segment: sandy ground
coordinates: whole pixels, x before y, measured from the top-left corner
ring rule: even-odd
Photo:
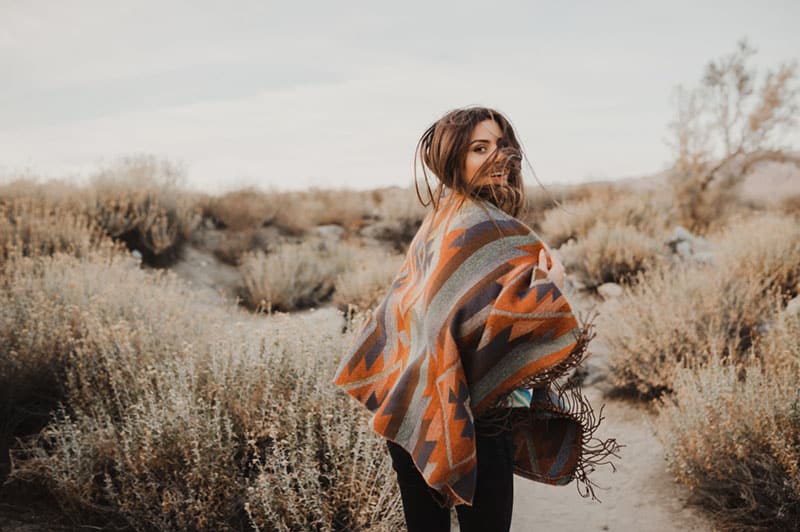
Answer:
[[[713,531],[710,520],[697,509],[686,505],[687,491],[683,486],[675,482],[667,471],[662,446],[653,431],[654,416],[646,407],[630,401],[604,398],[602,389],[604,381],[590,372],[605,372],[605,352],[600,331],[592,346],[589,381],[595,382],[583,389],[595,408],[605,404],[604,419],[596,436],[603,439],[612,437],[625,446],[621,451],[615,473],[608,466],[599,468],[591,477],[603,488],[595,491],[602,503],[580,497],[574,483],[566,486],[552,486],[538,483],[516,476],[512,531],[557,530],[561,532],[584,531]],[[303,319],[309,327],[331,331],[341,326],[340,317],[333,308],[324,307],[313,311],[298,313],[293,319]],[[574,301],[581,308],[592,310],[596,305],[587,301]],[[602,312],[602,303],[597,308]]]
[[[607,372],[608,349],[603,339],[603,331],[598,328],[597,335],[590,345],[591,354],[587,362],[589,373],[583,390],[596,412],[604,405],[602,422],[597,434],[599,439],[614,438],[622,445],[615,472],[608,466],[599,467],[591,477],[602,489],[594,490],[600,502],[581,497],[574,483],[566,486],[550,486],[516,476],[512,531],[556,530],[561,532],[582,531],[713,531],[710,520],[697,508],[686,505],[688,491],[674,480],[666,468],[663,446],[654,434],[655,414],[645,405],[635,401],[603,397],[608,388],[604,376]],[[574,294],[567,294],[573,307],[581,312],[603,312],[603,302],[597,297],[584,298]]]
[[[603,400],[601,392],[592,386],[585,390],[593,405],[607,404],[604,410],[605,419],[599,430],[599,437],[615,437],[624,447],[617,462],[617,471],[612,473],[609,467],[599,468],[592,477],[605,489],[595,491],[602,503],[582,498],[578,493],[574,484],[556,487],[537,483],[516,476],[512,531],[557,530],[562,532],[579,531],[699,531],[713,530],[710,523],[699,511],[686,505],[686,490],[674,481],[666,470],[662,446],[651,429],[652,415],[642,408],[619,400]]]

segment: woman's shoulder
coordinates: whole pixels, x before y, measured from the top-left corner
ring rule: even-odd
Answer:
[[[504,211],[488,201],[480,199],[469,200],[468,198],[459,211],[459,215],[464,225],[468,226],[487,225],[499,227],[504,234],[518,236],[527,235],[539,241],[539,236],[535,233],[533,229],[519,219]]]

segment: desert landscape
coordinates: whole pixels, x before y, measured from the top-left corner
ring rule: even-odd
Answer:
[[[138,155],[98,169],[87,184],[12,175],[0,185],[0,435],[0,527],[4,530],[402,530],[402,508],[386,446],[366,425],[367,411],[332,385],[332,376],[358,325],[384,295],[427,211],[412,188],[393,187],[362,191],[332,188],[290,192],[249,188],[212,196],[184,188],[181,172],[167,160]],[[796,93],[788,92],[798,73],[790,69],[731,99],[726,122],[697,122],[699,114],[720,112],[718,104],[680,108],[672,129],[676,145],[674,165],[662,174],[621,181],[545,187],[528,183],[523,220],[563,262],[568,274],[565,294],[580,316],[594,319],[597,334],[587,364],[569,376],[570,385],[582,386],[595,407],[605,404],[598,437],[613,437],[624,446],[614,466],[596,470],[599,502],[581,498],[573,486],[551,487],[516,478],[513,530],[799,530],[800,522],[800,154],[775,142],[771,133],[797,123]],[[733,54],[730,68],[704,80],[707,91],[746,89]]]

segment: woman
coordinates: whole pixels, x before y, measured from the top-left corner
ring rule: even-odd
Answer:
[[[599,422],[578,390],[563,390],[554,381],[583,360],[590,337],[590,325],[580,326],[563,294],[564,268],[530,229],[516,218],[524,202],[520,145],[508,120],[499,112],[479,106],[448,112],[424,133],[417,146],[428,191],[430,210],[409,247],[405,261],[380,305],[371,313],[339,367],[334,381],[373,413],[370,424],[387,442],[400,488],[406,521],[409,531],[449,530],[449,508],[455,504],[461,530],[509,530],[513,500],[513,474],[552,484],[564,484],[574,479],[584,483],[586,495],[594,495],[586,475],[618,449],[614,440],[598,441],[591,438]],[[427,169],[440,181],[435,191],[431,191]]]

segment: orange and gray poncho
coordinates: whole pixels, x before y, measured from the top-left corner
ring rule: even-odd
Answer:
[[[408,250],[404,263],[381,303],[370,313],[338,367],[334,382],[371,411],[370,425],[377,433],[406,449],[427,483],[438,493],[440,505],[472,504],[476,486],[476,420],[504,413],[515,442],[515,474],[549,484],[565,484],[576,478],[585,486],[584,494],[595,494],[586,475],[618,450],[615,440],[599,441],[592,436],[600,421],[578,390],[555,383],[557,379],[582,362],[591,336],[589,326],[580,326],[565,296],[537,265],[542,242],[529,227],[486,201],[469,199],[452,191],[443,196],[438,209],[429,211]],[[532,390],[532,401],[528,408],[501,408],[511,393],[522,386]]]

